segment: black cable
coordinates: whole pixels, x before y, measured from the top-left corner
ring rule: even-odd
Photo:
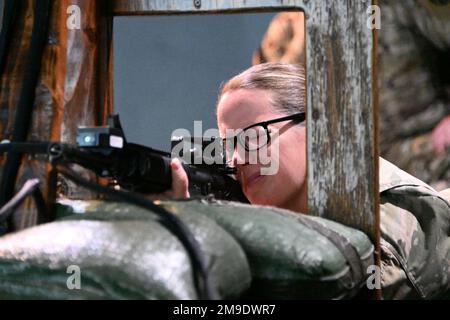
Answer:
[[[193,264],[195,286],[201,299],[220,299],[219,295],[216,289],[211,283],[207,266],[200,251],[199,246],[190,231],[180,219],[166,210],[156,205],[152,202],[138,195],[115,190],[87,181],[73,173],[69,168],[59,166],[60,172],[73,181],[83,186],[106,194],[111,197],[132,203],[156,213],[167,228],[173,232],[186,248]],[[28,55],[24,70],[24,80],[15,114],[15,118],[12,137],[12,141],[26,141],[31,121],[35,95],[35,90],[39,76],[42,57],[47,35],[51,0],[34,0],[34,17],[32,33]],[[40,191],[36,191],[39,183],[26,183],[17,194],[13,196],[15,182],[21,162],[22,152],[10,152],[4,165],[2,179],[0,185],[0,202],[3,206],[0,210],[0,223],[6,220],[29,194],[33,192],[38,209],[45,207],[45,202]],[[10,27],[13,20],[11,14],[18,8],[9,3],[5,8],[8,16],[4,23],[7,28],[2,31],[2,35],[7,35],[0,39],[0,64],[0,68],[4,67],[6,53],[9,41],[7,36],[10,32]],[[6,152],[12,146],[3,146]],[[17,4],[21,1],[12,1]]]
[[[38,209],[38,220],[45,221],[47,216],[45,202],[39,188],[40,183],[38,179],[28,179],[24,184],[20,190],[0,209],[0,223],[1,223],[7,220],[23,202],[29,195],[33,195]]]
[[[9,50],[12,37],[11,36],[12,25],[16,19],[18,9],[19,1],[11,1],[7,0],[4,4],[2,28],[0,35],[0,79],[4,72],[6,64],[6,54]]]
[[[46,42],[50,7],[50,0],[36,0],[34,3],[34,17],[33,26],[29,49],[24,69],[23,82],[17,107],[15,109],[15,118],[12,137],[12,141],[25,141],[27,137],[31,121],[33,108],[35,97],[35,91],[40,72],[41,63],[44,47]],[[0,205],[4,204],[13,197],[14,187],[23,154],[15,152],[8,154],[3,170],[2,179],[0,185]],[[13,1],[20,3],[22,1]]]
[[[84,187],[100,193],[106,194],[110,198],[130,203],[151,211],[159,217],[162,224],[172,232],[181,242],[186,249],[193,265],[194,281],[200,299],[216,300],[221,298],[215,286],[211,282],[206,262],[203,255],[200,250],[199,244],[187,226],[175,215],[169,211],[155,204],[144,197],[134,193],[121,191],[109,188],[82,178],[65,165],[59,164],[57,167],[58,172],[62,174],[74,182]]]
[[[43,195],[39,187],[36,187],[33,192],[33,196],[35,203],[38,215],[37,218],[37,222],[38,226],[40,224],[47,223],[51,221],[50,214],[48,209]]]
[[[187,226],[178,217],[167,210],[155,204],[144,197],[134,193],[115,190],[87,180],[82,178],[67,167],[64,158],[57,157],[53,159],[58,163],[57,170],[71,180],[84,187],[106,195],[112,198],[131,203],[156,213],[160,220],[160,222],[178,238],[187,251],[192,262],[194,283],[198,293],[198,296],[202,299],[220,299],[220,295],[212,284],[209,275],[207,264],[202,254],[198,243]],[[34,197],[38,211],[38,224],[50,221],[44,198],[38,187],[32,189],[28,180],[26,184],[1,210],[0,224],[7,219],[27,196],[32,193]],[[55,143],[47,142],[9,142],[0,144],[0,154],[5,152],[16,153],[21,151],[27,153],[46,153],[51,156],[53,151],[51,150]]]
[[[16,153],[39,154],[47,154],[49,146],[53,143],[50,142],[4,142],[0,144],[0,155],[6,152]]]
[[[4,4],[3,12],[2,29],[0,35],[0,79],[2,79],[5,72],[6,64],[6,54],[9,50],[11,42],[12,37],[11,36],[12,25],[16,19],[17,11],[18,11],[19,1],[7,0]],[[6,230],[5,226],[1,224],[0,229],[0,235],[7,231]]]

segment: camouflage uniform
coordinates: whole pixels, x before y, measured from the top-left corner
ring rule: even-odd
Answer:
[[[450,151],[437,156],[433,149],[431,131],[445,116],[450,114],[450,80],[449,76],[450,46],[450,3],[439,5],[439,1],[421,0],[384,0],[380,2],[381,12],[381,29],[379,33],[378,55],[379,59],[380,130],[381,155],[403,169],[440,190],[450,187]]]
[[[431,187],[380,157],[380,202],[381,234],[381,255],[382,261],[381,276],[382,294],[385,299],[413,299],[422,298],[427,299],[441,297],[444,292],[450,289],[450,203]]]

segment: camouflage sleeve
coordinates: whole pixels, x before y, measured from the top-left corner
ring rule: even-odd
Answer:
[[[383,298],[388,299],[428,299],[442,297],[449,290],[450,276],[450,204],[434,191],[424,186],[407,184],[388,189],[382,193],[380,210],[381,222],[381,252],[382,262],[381,279]]]
[[[405,0],[403,1],[397,1],[397,3],[401,3],[403,6],[397,6],[397,12],[399,16],[410,16],[406,24],[412,25],[418,32],[435,46],[442,50],[448,50],[450,46],[450,2],[439,0]],[[402,14],[402,12],[407,12],[407,14]]]

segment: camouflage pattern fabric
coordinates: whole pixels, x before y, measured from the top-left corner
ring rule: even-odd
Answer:
[[[429,183],[439,190],[450,187],[450,150],[437,156],[433,149],[431,130],[444,118],[450,114],[450,3],[443,5],[427,0],[385,0],[380,2],[381,10],[381,29],[379,33],[379,75],[380,109],[380,133],[381,155],[413,175]]]
[[[415,299],[419,298],[428,299],[441,297],[450,287],[450,203],[431,187],[387,161],[380,158],[380,189],[381,251],[382,260],[381,279],[383,297],[387,299]]]

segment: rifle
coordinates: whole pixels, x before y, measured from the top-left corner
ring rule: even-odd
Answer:
[[[79,127],[77,134],[77,146],[59,142],[15,142],[3,141],[0,145],[0,154],[7,152],[20,154],[46,154],[53,165],[68,178],[83,186],[103,193],[115,199],[128,202],[152,211],[169,230],[179,239],[186,249],[191,259],[194,270],[194,281],[200,297],[204,299],[216,299],[220,297],[218,291],[210,280],[209,269],[198,244],[188,227],[175,215],[145,198],[135,193],[155,193],[162,192],[171,188],[171,154],[144,146],[127,142],[118,115],[108,116],[108,125],[101,127]],[[229,175],[235,173],[235,169],[226,166],[226,160],[220,163],[195,165],[188,163],[182,163],[188,177],[191,194],[203,196],[211,195],[217,199],[221,199],[248,202],[238,182]],[[35,179],[30,179],[15,196],[0,208],[0,225],[6,222],[11,215],[28,195],[33,195],[38,211],[38,224],[51,221],[45,202],[39,187],[39,181]],[[66,165],[78,164],[94,172],[99,176],[109,178],[111,182],[131,192],[126,192],[102,186],[88,181],[80,177]]]
[[[170,189],[172,183],[170,162],[172,157],[171,153],[132,143],[127,143],[120,121],[119,115],[110,115],[106,126],[94,127],[79,127],[77,133],[76,146],[59,142],[51,142],[47,143],[39,142],[13,143],[1,144],[3,150],[7,147],[12,151],[28,153],[46,153],[53,164],[77,164],[92,171],[100,177],[108,178],[110,183],[126,190],[145,194],[162,192]],[[240,185],[231,175],[235,173],[235,168],[228,167],[225,160],[218,163],[207,164],[203,162],[193,165],[191,161],[182,161],[182,165],[187,174],[189,182],[189,191],[192,196],[211,196],[216,199],[236,201],[248,203]],[[183,142],[183,138],[176,138],[172,142],[172,149],[179,143]],[[191,149],[192,154],[187,156],[194,160],[194,154],[199,150]]]

